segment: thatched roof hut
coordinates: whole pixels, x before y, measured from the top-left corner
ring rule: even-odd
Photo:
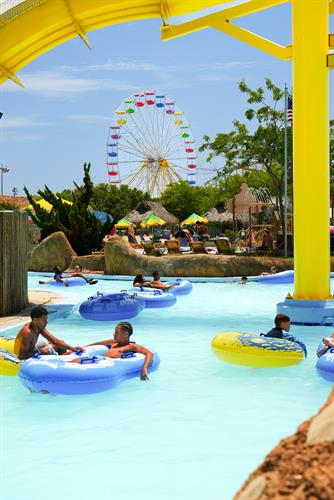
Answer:
[[[222,224],[220,225],[231,223],[233,222],[233,213],[226,209],[223,202],[218,202],[214,207],[204,214],[204,217],[208,219],[210,225],[211,224],[217,225]],[[235,220],[242,223],[245,222],[245,217],[240,214],[235,214]]]
[[[143,201],[138,204],[133,211],[124,216],[124,217],[137,225],[139,224],[150,215],[153,213],[162,219],[166,221],[168,225],[175,225],[179,223],[179,221],[173,214],[168,211],[158,202],[147,201]]]

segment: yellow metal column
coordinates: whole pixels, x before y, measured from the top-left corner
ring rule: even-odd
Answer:
[[[330,299],[330,250],[329,221],[329,74],[327,66],[329,4],[328,0],[292,0],[293,30],[293,75],[294,119],[293,125],[294,197],[294,245],[295,287],[293,299]]]

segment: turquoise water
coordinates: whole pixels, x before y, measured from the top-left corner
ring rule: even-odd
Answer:
[[[210,347],[211,338],[220,331],[233,330],[248,332],[262,332],[271,329],[276,305],[291,289],[291,285],[268,286],[253,282],[244,286],[219,282],[195,282],[191,295],[179,297],[175,306],[167,309],[147,309],[131,321],[134,327],[133,340],[156,350],[161,358],[160,369],[151,374],[148,383],[135,379],[124,382],[112,391],[89,396],[54,396],[28,393],[16,377],[1,377],[1,494],[5,500],[85,500],[95,499],[135,500],[231,500],[243,481],[278,441],[294,431],[301,422],[317,411],[328,395],[331,385],[317,375],[315,368],[315,351],[320,339],[332,330],[327,327],[293,326],[291,332],[307,344],[310,357],[298,366],[278,369],[256,369],[225,364],[214,356]],[[112,336],[114,324],[88,321],[80,317],[77,306],[73,314],[59,318],[50,318],[49,331],[77,346]],[[30,275],[29,288],[55,290],[77,303],[97,291],[111,292],[129,288],[130,281],[100,280],[97,286],[58,288],[37,285],[42,276]],[[17,332],[16,328],[6,332],[13,335]]]

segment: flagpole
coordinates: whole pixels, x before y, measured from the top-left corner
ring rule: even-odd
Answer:
[[[287,114],[288,104],[288,91],[286,83],[285,85],[285,90],[284,94],[285,98],[285,124],[284,147],[284,256],[287,257],[287,247],[288,243],[287,230],[287,203],[288,199],[287,193],[288,161],[288,136],[287,132],[288,126]]]

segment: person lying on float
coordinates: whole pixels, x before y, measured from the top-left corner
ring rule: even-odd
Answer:
[[[146,348],[130,341],[130,337],[133,333],[133,329],[131,324],[123,320],[116,325],[113,338],[92,343],[88,346],[97,345],[105,345],[110,349],[105,353],[103,357],[108,358],[120,358],[126,353],[139,353],[145,355],[145,360],[141,370],[140,376],[141,380],[148,380],[147,368],[152,362],[153,356],[153,352]],[[76,358],[70,362],[81,363],[81,358]]]
[[[175,284],[169,285],[166,284],[161,281],[160,273],[158,271],[154,271],[152,275],[153,279],[149,284],[153,288],[168,290],[172,290],[175,286]]]
[[[320,357],[327,352],[328,352],[329,349],[334,348],[334,332],[327,337],[325,337],[322,339],[322,343],[320,346],[317,351],[317,357]]]

